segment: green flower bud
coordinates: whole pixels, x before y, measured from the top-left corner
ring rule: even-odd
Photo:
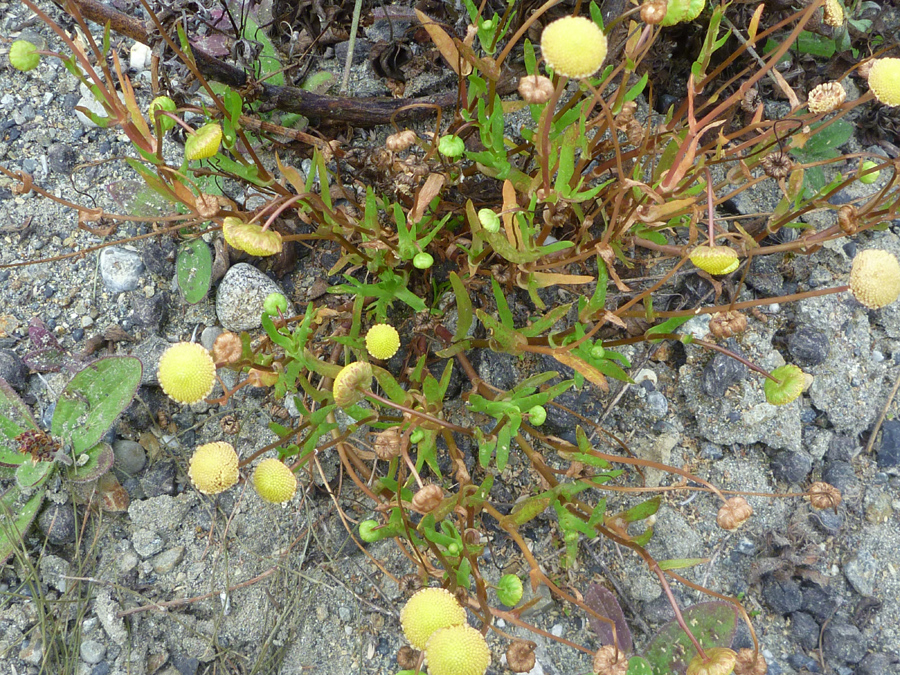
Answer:
[[[529,419],[531,423],[536,426],[540,426],[545,422],[547,415],[546,409],[542,406],[534,406],[529,412]]]
[[[506,574],[500,578],[497,588],[497,595],[500,602],[509,607],[515,606],[521,599],[523,595],[523,585],[521,580],[515,574]]]
[[[440,138],[438,146],[438,151],[443,155],[450,158],[456,158],[462,156],[465,150],[465,143],[460,137],[453,135],[446,135]]]
[[[500,218],[492,209],[485,208],[478,210],[478,218],[480,223],[485,230],[491,233],[495,233],[500,230],[501,222]]]
[[[270,293],[265,299],[263,308],[265,313],[269,315],[276,315],[280,310],[283,314],[287,309],[287,299],[282,293]]]
[[[864,184],[874,184],[878,179],[881,172],[878,170],[859,177],[860,182]],[[861,163],[860,169],[860,173],[868,171],[879,165],[875,161],[866,160]]]
[[[602,359],[605,355],[605,351],[604,347],[600,344],[595,344],[591,349],[590,354],[591,358],[596,359]]]
[[[413,259],[413,266],[422,270],[428,269],[434,264],[434,258],[428,252],[419,252]]]
[[[410,436],[410,443],[415,444],[421,442],[424,438],[424,431],[420,429],[416,429]]]
[[[176,103],[170,98],[165,96],[161,96],[153,99],[148,108],[148,115],[152,124],[155,124],[156,116],[157,111],[175,112],[176,108]],[[160,131],[164,133],[174,127],[176,123],[171,117],[164,115],[159,115]]]
[[[25,72],[33,69],[37,67],[41,58],[36,46],[27,40],[17,40],[12,43],[9,52],[9,60],[11,65],[18,70]]]

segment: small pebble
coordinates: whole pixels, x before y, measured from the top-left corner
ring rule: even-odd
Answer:
[[[890,420],[883,423],[881,443],[877,451],[877,460],[878,468],[883,471],[892,472],[896,470],[900,467],[900,421],[896,420]]]
[[[74,150],[69,144],[63,143],[54,143],[48,148],[47,155],[50,168],[53,172],[66,175],[71,174],[77,161],[77,156]]]
[[[261,324],[261,316],[265,299],[271,293],[285,293],[276,283],[254,267],[246,263],[239,263],[229,269],[219,286],[216,296],[216,313],[220,322],[226,329],[237,332],[259,328]],[[288,314],[294,314],[294,309],[289,303]]]
[[[116,440],[112,445],[115,458],[115,467],[130,475],[134,475],[142,470],[146,463],[146,454],[143,447],[139,443],[129,440]]]
[[[89,664],[97,664],[104,659],[106,652],[106,646],[95,640],[83,640],[80,646],[80,655],[83,661]]]
[[[806,327],[801,327],[788,338],[788,349],[792,357],[801,365],[811,366],[821,364],[827,359],[830,349],[828,337],[821,331]]]
[[[867,653],[867,642],[857,627],[845,622],[832,622],[824,629],[824,651],[827,659],[841,663],[859,663]]]
[[[779,453],[771,463],[771,468],[776,479],[782,481],[792,484],[801,483],[809,474],[812,469],[812,459],[805,452],[796,452],[784,451]]]
[[[140,285],[140,278],[144,271],[144,266],[139,253],[117,246],[103,248],[100,254],[100,274],[107,289],[113,293],[118,293],[136,290]]]

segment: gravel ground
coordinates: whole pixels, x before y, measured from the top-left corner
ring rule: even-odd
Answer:
[[[28,542],[40,585],[23,585],[28,571],[9,564],[0,573],[0,672],[42,673],[44,604],[69,630],[69,668],[83,674],[302,673],[394,673],[402,637],[397,617],[403,598],[397,586],[350,542],[323,480],[315,478],[283,509],[263,503],[252,490],[234,489],[212,500],[192,490],[184,469],[193,446],[223,437],[223,424],[237,418],[240,429],[228,439],[245,455],[273,439],[267,424],[287,411],[263,390],[244,389],[224,409],[201,404],[182,409],[166,399],[149,376],[136,401],[115,427],[116,470],[132,501],[127,512],[75,520],[68,485],[57,485]],[[893,400],[871,453],[863,449],[900,373],[900,305],[869,312],[847,295],[830,295],[797,305],[765,307],[731,346],[766,368],[797,361],[815,379],[802,399],[779,410],[764,402],[760,380],[697,347],[627,351],[641,384],[628,388],[603,422],[640,456],[686,469],[724,488],[772,493],[801,490],[819,478],[840,487],[845,499],[838,512],[812,512],[803,500],[750,497],[755,516],[735,534],[715,527],[716,502],[709,496],[665,496],[649,551],[658,559],[709,556],[711,562],[685,574],[722,594],[742,594],[774,675],[809,672],[868,675],[899,672],[900,634],[900,402]],[[222,324],[240,320],[216,312],[216,291],[200,304],[187,305],[173,288],[172,240],[151,238],[58,261],[0,269],[0,370],[46,423],[65,373],[29,374],[18,367],[28,348],[27,326],[39,316],[75,358],[116,326],[128,337],[100,348],[140,355],[148,365],[167,343],[196,337],[209,344]],[[122,135],[85,125],[73,112],[81,94],[74,79],[56,62],[47,59],[32,73],[0,70],[0,164],[33,174],[36,184],[65,199],[121,211],[112,194],[135,176],[120,159],[132,151]],[[578,568],[560,572],[556,520],[544,515],[524,530],[541,564],[580,592],[603,580],[621,589],[639,646],[668,614],[660,589],[636,559],[600,540],[583,544]],[[106,239],[78,229],[76,214],[32,193],[15,196],[10,179],[0,178],[0,265],[45,259],[151,231],[145,224],[125,224]],[[845,283],[854,249],[884,248],[900,255],[897,224],[891,230],[866,234],[846,246],[827,246],[809,258],[758,261],[741,299]],[[337,252],[326,246],[303,251],[295,267],[277,280],[296,307],[343,298],[323,295]],[[598,643],[584,616],[546,598],[527,619],[554,634],[591,647]],[[505,389],[533,371],[560,368],[539,358],[524,360],[486,352],[474,358],[482,378]],[[529,636],[538,643],[536,674],[590,673],[587,656],[538,636]],[[0,37],[51,37],[41,24],[24,25],[26,8],[0,0]],[[489,576],[528,569],[512,547],[498,539],[484,565]],[[560,402],[596,419],[614,399],[586,390],[564,394]],[[515,455],[498,482],[498,501],[513,501],[529,470]],[[274,281],[253,267],[233,266],[227,282],[241,293]],[[413,570],[390,541],[368,549],[397,578]],[[365,503],[345,485],[337,504],[353,518],[369,517]],[[572,435],[573,420],[551,414],[547,428],[560,436]],[[493,674],[509,672],[500,662],[506,643],[492,634]],[[377,94],[367,65],[354,71],[359,88]],[[322,456],[322,473],[337,487],[338,460]],[[135,77],[143,103],[150,98],[145,74]],[[685,325],[699,338],[706,329],[705,319]],[[685,605],[699,599],[694,592],[675,587]],[[526,311],[527,296],[512,296],[514,310]],[[549,300],[572,301],[567,290],[553,290]],[[671,477],[648,474],[648,483],[670,483]]]

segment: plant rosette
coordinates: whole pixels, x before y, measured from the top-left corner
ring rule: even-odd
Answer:
[[[209,352],[201,345],[189,342],[182,342],[169,347],[160,359],[157,376],[160,385],[165,393],[176,402],[190,404],[203,400],[211,393],[215,382],[215,364]]]

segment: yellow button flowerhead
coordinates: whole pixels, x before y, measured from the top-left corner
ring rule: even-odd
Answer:
[[[252,479],[254,487],[261,498],[271,503],[281,504],[287,502],[294,496],[297,486],[297,480],[295,474],[283,463],[275,458],[268,458],[259,463],[254,471]]]
[[[26,72],[35,68],[39,65],[41,58],[36,46],[27,40],[17,40],[12,43],[9,52],[9,60],[11,65],[18,70]]]
[[[725,246],[715,246],[701,245],[694,249],[690,256],[691,262],[697,267],[711,274],[716,275],[728,274],[736,270],[739,265],[739,259],[737,253],[729,247]]]
[[[335,403],[342,407],[352,405],[362,399],[364,395],[361,391],[362,388],[370,386],[373,375],[372,367],[368,362],[358,361],[344,367],[335,378],[333,384],[333,395]]]
[[[234,485],[238,479],[238,457],[232,445],[226,442],[213,442],[197,447],[191,458],[188,473],[192,483],[201,493],[211,495],[220,493]]]
[[[283,242],[280,234],[272,230],[263,230],[259,224],[242,222],[238,217],[226,217],[223,221],[223,234],[227,243],[234,248],[255,256],[269,256],[282,252]]]
[[[435,631],[444,628],[464,624],[466,620],[465,611],[451,592],[441,588],[424,588],[413,595],[404,606],[400,614],[401,626],[406,637],[414,648],[420,650],[424,649],[429,639]]]
[[[590,76],[597,72],[601,66],[607,53],[607,39],[601,29],[591,20],[585,17],[567,16],[552,22],[544,28],[541,38],[541,48],[544,60],[558,75],[574,78],[582,78]]]
[[[171,398],[179,403],[190,404],[200,401],[210,394],[215,382],[215,365],[208,351],[199,344],[187,342],[182,342],[169,347],[160,359],[157,377],[164,392]]]
[[[874,61],[868,75],[868,83],[877,100],[886,106],[900,106],[900,58],[882,58]]]
[[[209,123],[198,129],[192,134],[188,136],[185,142],[185,155],[186,159],[191,160],[203,159],[213,157],[218,151],[223,135],[222,129],[220,125],[216,123]]]
[[[397,330],[392,326],[388,324],[378,324],[370,328],[367,333],[365,340],[368,353],[374,358],[379,359],[388,359],[394,355],[398,350],[400,345],[400,339]]]
[[[439,629],[430,637],[425,648],[429,672],[433,675],[484,675],[490,663],[490,651],[483,635],[477,629],[465,624]]]
[[[868,249],[857,254],[854,259],[851,272],[850,283],[851,292],[858,301],[870,309],[878,309],[894,302],[900,295],[900,264],[894,255],[884,250]]]

